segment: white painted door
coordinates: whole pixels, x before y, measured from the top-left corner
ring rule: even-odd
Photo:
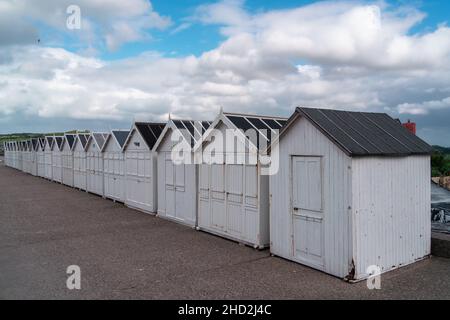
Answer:
[[[73,169],[73,159],[72,152],[70,151],[64,151],[62,155],[63,176],[62,179],[63,184],[70,186],[73,186],[73,174],[74,176]]]
[[[154,212],[155,210],[153,202],[152,171],[153,164],[150,152],[144,151],[140,151],[136,152],[126,152],[126,185],[127,199],[126,203],[131,206],[149,212]]]
[[[176,218],[176,200],[175,179],[175,174],[174,165],[170,157],[170,153],[166,153],[165,157],[165,201],[166,215],[171,218]]]
[[[87,170],[86,168],[87,176],[87,189],[89,192],[97,194],[103,196],[103,167],[102,154],[99,152],[90,151],[92,152],[87,152]]]
[[[210,210],[210,190],[209,192],[210,186],[210,166],[206,164],[199,164],[199,174],[198,197],[199,202],[198,205],[198,223],[200,227],[210,227],[210,217],[211,219]]]
[[[75,151],[73,155],[74,163],[74,187],[84,190],[86,190],[86,153],[82,151]]]
[[[62,182],[62,162],[61,153],[58,151],[54,151],[52,154],[52,177],[54,181],[58,182]]]
[[[114,186],[114,153],[109,152],[105,152],[104,155],[104,189],[105,197],[112,199],[115,199]]]
[[[37,176],[37,152],[32,152],[31,155],[31,166],[32,166],[31,170],[31,174],[35,176]]]
[[[104,188],[105,196],[114,200],[121,201],[125,201],[124,185],[124,157],[123,153],[119,152],[104,152]]]
[[[38,166],[38,176],[43,177],[45,177],[45,157],[44,152],[38,152],[37,156]]]
[[[191,209],[186,207],[186,206],[192,202],[188,202],[185,196],[186,188],[186,164],[174,164],[171,158],[171,155],[168,151],[165,155],[165,201],[166,215],[171,218],[182,221],[186,221]]]
[[[242,237],[243,229],[244,225],[243,196],[243,192],[244,166],[240,164],[233,165],[229,164],[226,169],[226,192],[227,226],[227,230],[232,236],[240,238]]]
[[[323,259],[324,255],[323,200],[323,183],[321,157],[306,157],[296,156],[292,158],[292,194],[293,254],[295,258],[301,262],[312,265],[322,267],[324,263]]]
[[[211,189],[210,187],[211,194],[211,226],[221,231],[225,231],[226,219],[226,205],[225,182],[225,164],[211,164]]]
[[[186,204],[185,202],[186,182],[186,164],[179,164],[175,166],[174,170],[175,174],[175,217],[180,220],[185,220],[185,216],[188,215],[190,208],[185,208]]]
[[[46,151],[45,154],[45,178],[50,179],[52,179],[52,152],[50,151]]]

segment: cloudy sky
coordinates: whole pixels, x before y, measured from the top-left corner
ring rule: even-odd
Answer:
[[[450,146],[450,6],[448,1],[314,1],[228,0],[221,1],[165,0],[0,0],[0,133],[21,132],[50,132],[77,128],[102,130],[130,127],[132,120],[166,120],[168,115],[198,119],[213,119],[221,106],[226,111],[234,111],[289,116],[297,105],[339,109],[386,112],[405,121],[409,119],[417,122],[420,136],[431,143]],[[77,5],[81,13],[80,28],[73,28],[76,18],[70,5]]]

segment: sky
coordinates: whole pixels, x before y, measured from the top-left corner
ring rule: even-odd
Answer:
[[[50,132],[76,129],[105,130],[130,127],[133,120],[164,121],[169,117],[213,120],[220,110],[289,117],[297,106],[328,108],[354,111],[385,112],[393,117],[417,122],[419,136],[432,144],[450,146],[450,1],[311,1],[233,0],[211,1],[187,0],[126,0],[0,0],[0,133],[27,132]]]

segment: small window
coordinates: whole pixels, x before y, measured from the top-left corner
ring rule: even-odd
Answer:
[[[134,142],[134,144],[136,147],[140,147],[140,142]]]

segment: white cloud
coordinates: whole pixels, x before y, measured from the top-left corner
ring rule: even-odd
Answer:
[[[415,68],[442,67],[449,57],[450,45],[450,29],[442,24],[436,31],[420,35],[409,36],[410,29],[426,17],[423,13],[413,9],[392,11],[385,9],[386,5],[369,5],[353,1],[343,2],[321,2],[294,9],[274,11],[250,15],[244,11],[242,1],[224,1],[215,4],[202,6],[195,18],[204,23],[221,25],[223,34],[229,37],[228,41],[238,41],[242,34],[249,34],[254,42],[254,48],[267,55],[275,55],[287,59],[301,58],[320,63],[345,64],[376,68]]]
[[[179,33],[185,30],[186,30],[192,26],[192,24],[188,22],[183,22],[175,28],[169,33],[173,34],[171,35]]]
[[[441,100],[426,101],[419,103],[404,103],[399,105],[398,108],[399,113],[404,114],[422,115],[427,114],[435,110],[446,109],[450,109],[450,96]]]
[[[4,0],[0,5],[0,45],[31,43],[36,43],[38,31],[35,22],[40,23],[68,36],[75,36],[83,47],[96,47],[100,43],[104,43],[110,50],[114,50],[126,43],[149,39],[148,30],[155,29],[164,30],[172,24],[171,19],[160,15],[154,11],[150,1],[146,0],[130,0],[124,1],[114,0],[60,0],[56,2],[52,0],[42,0],[38,1],[28,0]],[[81,30],[69,30],[66,26],[68,15],[66,11],[67,7],[74,4],[79,5],[81,12]]]
[[[251,14],[244,9],[242,1],[227,1],[198,8],[195,18],[204,23],[221,25],[226,39],[216,48],[197,57],[167,58],[155,52],[149,52],[136,57],[110,62],[89,58],[60,49],[32,46],[0,47],[0,114],[10,117],[22,113],[47,118],[103,119],[107,121],[126,119],[164,119],[170,111],[174,116],[213,119],[220,105],[230,111],[289,115],[296,105],[359,110],[386,111],[393,115],[410,114],[422,115],[447,108],[450,77],[450,29],[444,25],[422,34],[411,34],[412,27],[423,18],[424,14],[413,9],[394,11],[385,5],[365,5],[354,2],[324,2],[293,9]],[[148,35],[141,33],[143,22],[129,17],[145,16],[154,11],[142,1],[134,0],[130,8],[121,7],[120,3],[111,0],[111,5],[120,6],[111,8],[104,36],[109,47],[113,49],[125,42],[134,41]],[[92,17],[101,12],[100,1],[90,3]],[[153,26],[165,27],[164,19]],[[120,16],[117,22],[111,17],[118,12]]]

